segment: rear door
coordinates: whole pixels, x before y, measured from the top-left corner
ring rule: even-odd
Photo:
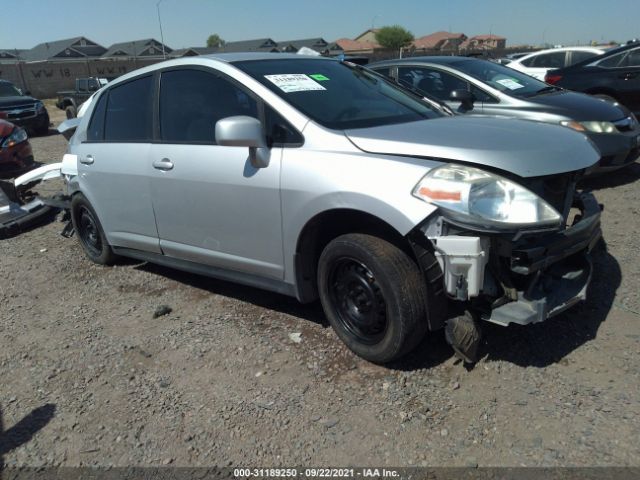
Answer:
[[[215,145],[215,126],[217,121],[230,116],[243,115],[260,118],[260,105],[256,98],[236,82],[212,69],[194,68],[180,68],[161,71],[159,110],[160,142],[152,146],[149,164],[153,167],[152,194],[162,251],[165,255],[225,269],[282,280],[284,274],[282,244],[280,195],[280,169],[282,148],[272,148],[269,167],[257,169],[252,166],[248,157],[248,148]]]
[[[87,140],[75,147],[73,153],[78,154],[79,187],[96,211],[100,222],[111,245],[160,253],[159,243],[151,198],[149,176],[153,170],[149,164],[149,154],[152,139],[154,83],[152,74],[125,82],[108,90],[100,96],[92,115],[87,132]]]

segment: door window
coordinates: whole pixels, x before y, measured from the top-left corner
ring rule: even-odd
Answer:
[[[117,86],[109,90],[105,120],[104,137],[106,141],[115,142],[150,142],[152,138],[153,115],[152,110],[153,86],[153,77],[149,75]]]
[[[256,100],[233,82],[213,73],[195,69],[162,71],[160,93],[160,120],[161,138],[164,142],[177,143],[192,143],[215,144],[215,126],[218,120],[228,117],[242,115],[258,118]]]
[[[451,91],[461,89],[471,91],[477,100],[483,102],[490,102],[495,101],[490,95],[469,83],[469,82],[449,73],[437,69],[422,67],[398,67],[398,79],[400,82],[445,102],[450,101]]]
[[[87,132],[87,142],[99,142],[103,141],[104,137],[105,112],[107,103],[108,93],[106,92],[99,96],[98,102],[94,108]]]

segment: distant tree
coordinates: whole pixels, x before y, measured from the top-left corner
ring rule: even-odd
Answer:
[[[224,46],[226,42],[217,34],[213,34],[208,37],[207,42],[207,47],[220,47]]]
[[[411,44],[414,39],[414,37],[412,33],[399,25],[394,25],[392,26],[384,26],[377,31],[375,35],[376,40],[382,47],[395,50],[398,50]]]

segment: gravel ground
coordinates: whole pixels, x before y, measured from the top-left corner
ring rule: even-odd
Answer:
[[[289,465],[472,466],[640,465],[640,380],[640,267],[639,164],[622,171],[587,183],[605,206],[603,225],[607,246],[596,253],[596,271],[587,302],[548,322],[526,328],[487,326],[483,360],[470,370],[455,360],[440,333],[430,335],[410,358],[383,369],[352,356],[327,326],[319,305],[301,306],[294,299],[132,261],[108,269],[86,261],[76,240],[60,237],[61,224],[56,222],[0,243],[0,426],[5,430],[0,447],[6,466],[82,465],[277,466]],[[31,139],[38,161],[59,161],[67,143],[59,135]]]

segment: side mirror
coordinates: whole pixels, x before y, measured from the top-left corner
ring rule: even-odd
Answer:
[[[247,116],[233,116],[219,120],[215,126],[215,136],[217,145],[228,146],[248,147],[251,164],[256,168],[264,168],[269,165],[270,153],[262,129],[262,125],[258,119]]]
[[[465,89],[457,89],[452,91],[450,95],[450,99],[454,101],[460,102],[462,107],[467,110],[473,109],[473,105],[475,101],[475,96],[469,91]]]

